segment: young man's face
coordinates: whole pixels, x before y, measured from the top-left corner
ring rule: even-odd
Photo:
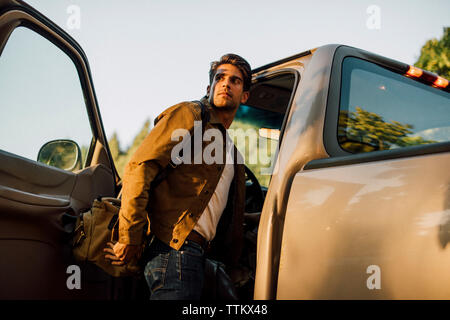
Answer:
[[[244,90],[244,80],[241,71],[233,65],[229,64],[223,64],[218,67],[211,86],[208,86],[207,90],[209,95],[209,101],[218,108],[233,110],[238,108],[240,104],[245,103],[249,96],[249,92]]]

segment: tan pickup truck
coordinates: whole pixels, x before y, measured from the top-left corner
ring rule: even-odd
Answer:
[[[355,48],[342,45],[325,45],[253,70],[253,84],[247,105],[241,105],[231,129],[258,134],[237,143],[247,162],[247,198],[246,249],[242,262],[243,274],[239,289],[242,299],[450,299],[450,192],[450,88],[448,80],[406,64]],[[30,6],[18,0],[0,0],[0,298],[78,298],[100,299],[142,298],[145,294],[145,282],[134,279],[113,279],[91,266],[82,266],[82,284],[80,288],[71,286],[68,280],[74,269],[69,246],[74,217],[99,196],[117,196],[120,189],[120,179],[115,169],[104,131],[86,56],[79,45],[64,31]]]

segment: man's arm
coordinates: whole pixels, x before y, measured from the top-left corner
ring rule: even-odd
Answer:
[[[137,245],[141,244],[143,235],[144,227],[147,221],[147,214],[146,210],[149,194],[150,184],[156,176],[159,171],[168,166],[171,156],[172,148],[180,141],[171,141],[172,132],[177,129],[185,129],[192,132],[194,127],[194,120],[201,120],[199,110],[195,108],[196,105],[192,103],[182,103],[166,110],[158,117],[158,121],[154,127],[130,160],[125,169],[123,180],[122,205],[119,214],[119,242],[124,244]]]
[[[166,110],[158,117],[155,126],[144,140],[125,168],[123,180],[121,208],[119,212],[119,239],[117,243],[108,243],[108,247],[103,250],[107,253],[104,258],[110,259],[112,264],[117,265],[121,265],[127,262],[135,255],[141,252],[140,248],[144,232],[144,227],[147,222],[147,214],[146,209],[148,201],[150,185],[160,170],[167,167],[171,158],[171,154],[172,148],[180,141],[172,141],[171,136],[173,131],[177,129],[185,129],[192,133],[194,126],[194,121],[201,121],[201,114],[197,111],[192,103],[181,103]]]

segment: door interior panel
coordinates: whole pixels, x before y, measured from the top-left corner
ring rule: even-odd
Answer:
[[[114,196],[114,178],[110,169],[101,164],[87,168],[75,173],[51,167],[4,151],[0,151],[0,257],[0,299],[24,299],[73,298],[74,293],[79,295],[83,292],[72,292],[67,289],[66,282],[68,275],[66,271],[69,264],[74,264],[70,252],[71,229],[68,224],[73,224],[77,215],[84,209],[88,209],[97,196]]]
[[[0,174],[1,184],[14,190],[19,190],[37,195],[51,195],[56,197],[70,194],[74,186],[76,176],[74,173],[51,167],[2,150],[0,150]]]
[[[7,187],[0,186],[0,197],[11,200],[11,201],[18,202],[25,204],[35,205],[50,206],[64,206],[69,204],[68,199],[62,199],[48,196],[44,195],[38,195],[31,193],[11,188]]]
[[[56,258],[61,256],[61,251],[56,247],[46,242],[25,239],[5,238],[2,237],[0,243],[0,254],[2,257],[0,264],[1,275],[0,276],[0,299],[60,299],[69,298],[70,292],[64,288],[65,284],[65,262]]]
[[[94,266],[80,265],[82,290],[71,290],[67,289],[68,267],[77,263],[71,256],[71,235],[77,216],[86,209],[90,208],[94,199],[100,196],[116,196],[115,168],[108,147],[96,101],[87,59],[80,47],[67,33],[26,4],[12,0],[0,0],[0,50],[2,66],[2,95],[0,99],[11,114],[2,118],[4,127],[18,130],[6,130],[2,137],[4,143],[1,148],[9,151],[0,150],[0,299],[108,299],[113,294],[111,277]],[[85,151],[88,167],[76,172],[69,172],[22,157],[29,153],[20,153],[20,147],[40,147],[45,142],[61,138],[61,135],[73,140]],[[62,99],[56,101],[54,92],[58,92]],[[34,140],[40,132],[39,144]],[[31,105],[24,98],[32,97]],[[38,93],[33,97],[28,91]],[[33,52],[28,56],[19,54]],[[26,71],[20,74],[20,68]],[[91,141],[96,141],[95,148]]]

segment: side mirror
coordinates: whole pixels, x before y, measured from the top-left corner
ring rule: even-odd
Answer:
[[[37,161],[58,168],[69,171],[80,169],[82,165],[81,160],[81,150],[77,143],[71,140],[54,140],[46,143],[41,147],[38,153]]]

